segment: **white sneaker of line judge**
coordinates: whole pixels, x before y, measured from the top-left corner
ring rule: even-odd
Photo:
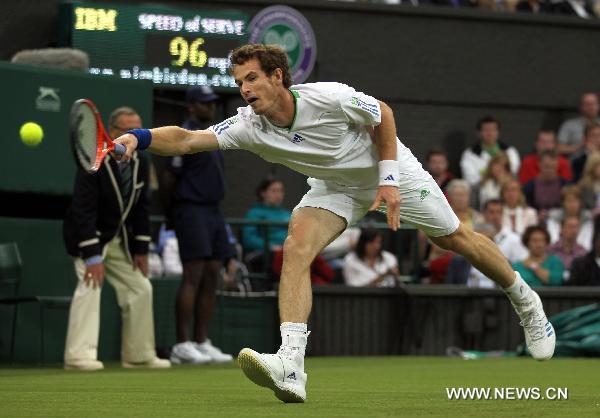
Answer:
[[[195,348],[194,344],[190,341],[185,341],[187,342],[179,343],[173,346],[171,353],[170,359],[171,363],[176,364],[203,364],[210,363],[213,359],[207,355],[202,353]]]
[[[208,338],[203,343],[199,343],[193,342],[194,348],[202,354],[210,357],[212,362],[217,363],[224,363],[229,362],[233,360],[233,356],[229,354],[223,353],[219,348],[214,346]]]

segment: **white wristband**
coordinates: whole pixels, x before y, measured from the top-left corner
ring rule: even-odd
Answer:
[[[392,186],[399,187],[399,165],[398,161],[394,160],[383,160],[378,162],[379,172],[379,186]]]

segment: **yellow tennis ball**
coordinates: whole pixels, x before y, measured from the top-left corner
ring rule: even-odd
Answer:
[[[36,146],[40,144],[43,138],[43,131],[42,127],[38,124],[34,122],[25,122],[21,127],[19,132],[21,140],[25,145],[30,146]]]

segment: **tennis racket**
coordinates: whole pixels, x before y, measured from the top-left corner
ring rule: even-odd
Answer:
[[[72,150],[76,161],[83,170],[91,174],[97,172],[101,165],[103,160],[108,153],[112,152],[118,155],[123,155],[126,151],[126,147],[120,144],[115,144],[106,132],[97,109],[91,100],[87,99],[80,99],[75,101],[71,109],[70,118],[70,137]]]

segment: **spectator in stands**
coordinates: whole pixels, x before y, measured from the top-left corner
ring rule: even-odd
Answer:
[[[455,179],[450,182],[447,187],[447,194],[450,205],[461,222],[466,226],[473,228],[474,225],[482,221],[482,215],[477,211],[469,206],[471,187],[467,181],[460,179]]]
[[[495,242],[504,256],[512,263],[525,259],[528,255],[528,251],[522,244],[520,236],[503,224],[503,207],[502,202],[498,199],[487,200],[484,206],[483,216],[485,223],[475,225],[476,231],[487,236]],[[480,272],[469,264],[464,257],[456,255],[451,259],[448,269],[447,283],[462,284],[466,284],[472,287],[495,287],[494,282],[487,278]]]
[[[543,13],[552,13],[552,8],[550,2],[547,0],[521,0],[517,3],[515,11],[519,12],[532,13],[534,14]]]
[[[545,151],[539,156],[540,166],[540,172],[535,178],[531,180],[523,186],[523,192],[528,204],[537,210],[539,219],[544,220],[549,210],[560,206],[561,192],[562,187],[566,184],[567,181],[557,175],[558,167],[558,156],[552,151]]]
[[[507,156],[503,153],[499,153],[490,160],[485,174],[479,187],[479,207],[483,208],[484,204],[491,199],[499,199],[502,185],[507,181],[513,178]]]
[[[441,190],[445,192],[448,183],[456,177],[448,170],[449,165],[446,152],[440,149],[434,148],[427,155],[427,170],[439,186]]]
[[[449,266],[452,260],[456,255],[454,252],[443,249],[432,242],[428,239],[420,271],[420,279],[422,284],[442,284],[447,282],[447,275],[449,270]]]
[[[343,266],[343,259],[349,252],[354,250],[360,236],[360,228],[356,227],[349,227],[333,241],[321,252],[321,256],[335,269],[341,269]]]
[[[538,133],[535,144],[535,153],[529,155],[522,161],[519,173],[519,179],[522,185],[524,185],[537,176],[540,172],[539,159],[541,154],[545,152],[556,152],[557,147],[555,133],[551,130],[540,130]],[[572,177],[571,168],[568,160],[562,155],[558,157],[558,166],[557,175],[567,181],[571,181]]]
[[[482,215],[470,206],[470,199],[471,187],[468,182],[462,179],[454,179],[447,185],[446,194],[451,207],[461,222],[467,227],[473,228],[477,224],[482,223],[483,219]],[[453,252],[445,250],[434,244],[429,240],[428,245],[423,252],[424,254],[421,273],[423,277],[422,282],[430,284],[440,284],[445,282],[450,262],[455,255]],[[426,237],[420,233],[420,241],[426,240]]]
[[[560,258],[565,269],[565,281],[568,281],[569,277],[568,273],[572,265],[574,259],[585,255],[588,250],[578,243],[577,240],[580,228],[580,221],[578,217],[570,215],[563,218],[561,224],[560,237],[558,241],[557,241],[549,247],[549,253],[554,255]]]
[[[319,254],[313,261],[310,266],[310,276],[312,285],[322,285],[331,284],[335,278],[335,272],[326,260]],[[284,255],[283,250],[279,250],[273,253],[272,268],[275,280],[279,281],[282,273],[283,261]]]
[[[528,250],[522,244],[521,237],[503,223],[504,218],[503,214],[504,208],[501,200],[497,199],[493,199],[485,202],[483,214],[485,223],[492,225],[494,229],[492,238],[506,258],[511,262],[519,261],[525,258]]]
[[[537,225],[538,220],[537,211],[527,205],[519,182],[515,179],[507,181],[502,187],[501,192],[501,199],[504,205],[503,210],[503,224],[516,233],[522,235],[526,228],[533,225]]]
[[[594,8],[594,2],[587,0],[557,0],[553,3],[552,12],[558,14],[575,16],[588,19],[596,17],[596,14]]]
[[[592,250],[585,255],[581,257],[576,258],[572,263],[568,285],[577,286],[600,286],[600,233],[596,230],[593,241]]]
[[[216,150],[211,152],[191,154],[173,158],[170,167],[176,178],[173,224],[177,237],[180,257],[183,268],[182,280],[176,298],[176,322],[177,344],[172,347],[171,361],[177,364],[200,364],[212,362],[230,362],[233,356],[224,353],[212,344],[208,337],[208,325],[214,309],[218,280],[223,262],[235,253],[229,242],[223,213],[219,205],[224,196],[224,160],[220,151]],[[181,127],[191,130],[205,129],[214,122],[217,97],[209,87],[190,87],[186,93],[186,98],[189,116]],[[193,342],[188,336],[191,318],[194,317],[194,327]]]
[[[288,222],[291,217],[291,212],[281,206],[285,196],[284,183],[280,180],[272,177],[261,180],[256,191],[258,201],[247,213],[245,218],[249,220],[259,220],[281,222]],[[247,252],[246,261],[256,270],[266,270],[267,266],[262,263],[265,259],[265,239],[264,230],[258,225],[248,225],[243,227],[243,248]],[[271,268],[274,274],[274,279],[278,280],[281,273],[283,261],[283,244],[287,235],[287,225],[273,225],[268,228],[267,243],[272,254]],[[336,274],[322,257],[317,256],[311,266],[311,281],[315,284],[326,284],[332,282]]]
[[[477,128],[479,141],[471,147],[465,150],[462,155],[460,163],[463,176],[472,186],[479,184],[490,159],[495,155],[501,152],[505,153],[509,160],[512,174],[517,175],[520,164],[520,159],[518,151],[513,147],[507,145],[499,140],[500,134],[500,126],[498,121],[490,116],[485,116],[477,122]]]
[[[588,156],[600,151],[600,124],[593,124],[585,127],[584,132],[584,145],[583,149],[573,156],[571,164],[574,177],[573,181],[578,183],[583,175]]]
[[[600,214],[600,152],[591,154],[586,163],[583,177],[580,181],[579,186],[581,189],[583,203],[583,207],[587,209],[592,210],[594,215]]]
[[[383,232],[373,229],[364,229],[361,233],[355,250],[347,255],[344,260],[343,274],[346,285],[356,287],[394,287],[396,284],[396,279],[399,275],[397,260],[393,254],[383,250]]]
[[[470,8],[478,6],[478,0],[422,0],[418,3],[425,5],[430,4],[440,6],[449,6],[453,8],[461,8],[465,7]]]
[[[561,126],[558,132],[558,153],[569,156],[580,150],[583,146],[584,130],[587,125],[596,124],[600,123],[599,113],[600,109],[597,93],[592,92],[586,92],[581,95],[580,104],[580,116],[566,120]]]
[[[289,222],[291,215],[291,211],[281,206],[283,202],[285,194],[284,185],[282,181],[276,178],[271,177],[262,180],[257,187],[256,193],[258,201],[250,209],[244,217],[249,220],[258,220],[284,222]],[[265,249],[265,240],[264,229],[256,225],[248,225],[243,228],[243,242],[244,251],[248,254],[254,252],[263,253]],[[287,225],[275,225],[269,227],[267,240],[271,251],[276,251],[281,249],[287,235]]]
[[[464,257],[455,254],[451,259],[448,266],[448,270],[445,282],[447,284],[458,284],[476,288],[492,288],[497,287],[495,283],[480,271],[472,266]],[[475,231],[484,235],[493,240],[495,228],[490,223],[475,224]]]
[[[564,268],[561,260],[557,257],[548,253],[548,247],[550,243],[550,237],[545,228],[538,226],[530,226],[525,231],[523,235],[522,241],[529,251],[529,256],[525,259],[519,262],[513,263],[513,268],[520,273],[523,279],[532,287],[539,286],[558,286],[563,284],[563,272]]]
[[[148,213],[148,162],[143,153],[135,152],[130,163],[119,163],[109,154],[95,175],[89,175],[78,167],[76,175],[72,200],[64,221],[64,240],[68,252],[73,258],[78,281],[71,303],[64,357],[65,369],[88,370],[100,370],[104,364],[96,359],[100,324],[100,305],[102,285],[105,277],[114,288],[121,308],[122,328],[122,366],[128,367],[169,368],[171,362],[157,358],[155,350],[152,286],[148,279],[148,247],[150,240],[150,223]],[[109,117],[109,136],[117,138],[130,129],[142,127],[140,116],[132,108],[121,107],[114,110]]]
[[[576,236],[577,243],[582,246],[587,251],[591,248],[591,244],[593,233],[593,221],[591,211],[582,208],[581,192],[577,186],[565,186],[561,192],[561,207],[550,211],[546,224],[549,233],[551,237],[551,243],[555,243],[559,240],[563,222],[567,217],[575,217],[579,220],[578,225],[578,233]]]

